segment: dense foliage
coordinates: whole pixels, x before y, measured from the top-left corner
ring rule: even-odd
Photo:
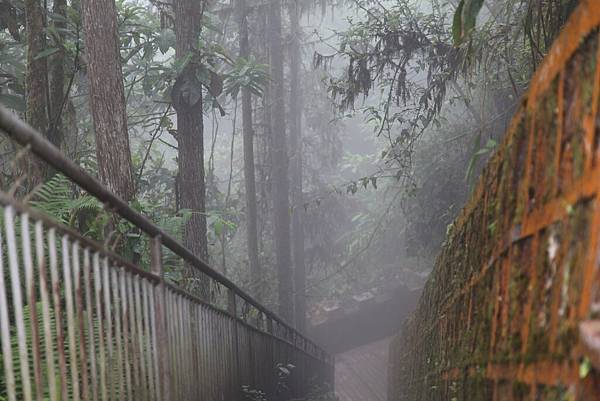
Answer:
[[[302,215],[307,280],[306,297],[311,306],[326,298],[338,298],[383,285],[391,278],[407,280],[406,272],[428,270],[450,224],[463,203],[471,183],[506,126],[530,77],[575,4],[575,0],[535,0],[385,1],[355,0],[341,4],[298,2],[302,20],[300,30],[302,99],[301,119],[302,197],[291,202],[290,213]],[[192,53],[176,59],[175,15],[169,1],[119,0],[117,4],[120,56],[124,80],[136,199],[133,206],[183,240],[182,227],[191,212],[181,207],[178,179],[178,136],[173,93],[192,104],[203,97],[207,241],[210,263],[253,291],[260,291],[269,305],[277,305],[271,192],[273,188],[272,131],[270,116],[268,22],[261,4],[245,5],[251,56],[240,57],[240,10],[229,3],[209,3],[201,11],[201,25]],[[49,132],[60,127],[63,151],[87,169],[96,173],[95,141],[90,110],[87,59],[79,0],[67,1],[65,10],[52,8],[57,1],[43,2],[45,49],[33,58],[64,66],[64,99],[58,107],[48,104]],[[2,187],[66,223],[104,241],[109,234],[104,228],[110,221],[120,234],[112,237],[112,246],[135,258],[145,259],[143,240],[94,200],[59,175],[49,174],[40,185],[27,186],[21,161],[28,156],[5,138],[1,141]],[[0,2],[0,102],[26,117],[27,73],[27,40],[24,1],[4,0]],[[246,231],[248,216],[245,199],[241,101],[245,90],[251,92],[258,210],[259,263],[264,267],[260,284],[250,276]],[[289,61],[294,14],[286,9],[283,19],[286,97],[291,90]],[[173,281],[181,280],[182,267],[174,263],[169,269]],[[286,109],[286,118],[289,123],[299,111]],[[52,81],[55,69],[47,68],[46,82]],[[325,19],[333,19],[333,35],[326,37],[331,32]],[[194,77],[180,79],[192,66]]]

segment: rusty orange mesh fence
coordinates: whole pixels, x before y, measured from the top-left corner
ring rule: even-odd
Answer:
[[[389,387],[389,400],[516,400],[600,400],[600,372],[593,369],[594,355],[585,353],[578,327],[582,321],[597,319],[600,314],[599,234],[600,228],[600,116],[597,109],[600,96],[599,40],[600,0],[583,0],[536,74],[501,146],[484,171],[472,198],[455,223],[424,291],[416,312],[391,347]]]

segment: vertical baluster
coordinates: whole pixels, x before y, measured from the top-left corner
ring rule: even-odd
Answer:
[[[170,357],[169,351],[170,343],[166,313],[167,309],[165,294],[166,290],[163,278],[162,247],[161,239],[159,237],[151,239],[151,272],[160,278],[160,283],[155,289],[154,294],[154,298],[151,298],[151,305],[155,312],[153,316],[154,320],[153,326],[155,343],[154,344],[154,354],[157,371],[158,376],[156,380],[157,388],[157,398],[162,401],[170,401],[171,397],[170,384],[171,380]]]
[[[170,380],[168,383],[170,387],[171,395],[173,399],[178,399],[177,386],[177,368],[175,363],[176,357],[175,353],[176,342],[175,333],[173,325],[172,302],[172,295],[170,289],[165,289],[164,295],[165,303],[165,319],[167,331],[167,336],[169,340],[167,344],[168,350],[167,368],[170,373]]]
[[[53,302],[55,313],[55,320],[57,335],[57,348],[59,359],[59,366],[61,390],[61,399],[64,401],[69,401],[68,392],[68,378],[65,347],[65,338],[63,322],[62,301],[62,295],[58,271],[57,248],[57,242],[55,234],[55,229],[51,228],[48,233],[48,241],[51,279],[52,285]]]
[[[108,258],[104,257],[102,261],[101,268],[102,284],[104,308],[104,313],[105,323],[104,327],[106,332],[105,338],[106,344],[106,348],[108,352],[106,365],[107,379],[106,386],[107,384],[107,391],[109,399],[113,400],[115,399],[114,378],[114,355],[112,329],[112,313],[110,292],[111,292],[109,281],[109,269]]]
[[[129,330],[129,323],[130,319],[128,305],[126,279],[127,272],[121,271],[119,275],[119,281],[121,292],[121,304],[122,314],[123,338],[125,377],[127,400],[133,400],[133,396],[131,372],[130,344],[129,346],[131,337]]]
[[[134,297],[133,280],[130,274],[126,275],[127,300],[129,307],[129,320],[130,340],[131,348],[130,353],[133,369],[133,384],[134,398],[138,399],[142,399],[140,381],[138,349],[138,341],[136,325],[136,311]]]
[[[205,315],[204,310],[205,306],[200,304],[199,317],[201,323],[200,328],[200,347],[202,351],[201,363],[202,367],[201,374],[202,395],[201,400],[205,400],[208,399],[208,380],[209,370],[207,362],[206,341],[206,329],[207,331]]]
[[[177,317],[178,335],[178,354],[179,358],[178,363],[180,368],[179,375],[181,382],[181,400],[186,401],[187,397],[187,370],[185,364],[185,354],[184,350],[186,341],[184,328],[185,324],[183,316],[183,303],[184,299],[180,294],[176,294],[176,306],[175,313]]]
[[[100,393],[102,401],[106,401],[108,398],[107,383],[107,364],[105,348],[104,327],[104,320],[102,314],[102,286],[100,270],[100,263],[99,259],[100,255],[96,252],[94,253],[92,261],[93,265],[95,301],[96,307],[95,314],[98,336],[98,346],[100,374]]]
[[[197,368],[198,362],[196,349],[198,342],[198,327],[199,323],[196,319],[196,314],[197,304],[195,301],[189,300],[189,307],[190,327],[191,333],[190,350],[191,376],[192,380],[191,385],[191,396],[193,400],[198,400],[198,389],[197,391],[198,380],[196,375],[198,371]]]
[[[224,381],[223,358],[223,341],[221,323],[221,314],[216,311],[214,311],[215,327],[214,329],[217,341],[215,345],[216,351],[216,367],[218,376],[217,377],[217,386],[218,390],[217,395],[217,399],[221,399],[223,397]]]
[[[199,338],[198,342],[199,354],[199,366],[200,380],[199,384],[200,388],[200,393],[199,400],[204,401],[206,398],[206,385],[207,381],[206,362],[205,363],[206,353],[204,352],[205,330],[205,324],[203,312],[204,306],[200,304],[197,310],[197,317],[199,324]]]
[[[20,368],[22,380],[23,399],[26,401],[32,401],[32,393],[29,368],[29,362],[27,340],[24,319],[24,313],[22,299],[20,277],[20,271],[18,261],[14,221],[16,218],[13,208],[9,205],[5,210],[5,222],[11,283],[14,313],[19,357]]]
[[[40,339],[38,324],[38,313],[36,295],[36,287],[34,279],[31,246],[31,240],[29,226],[29,218],[28,214],[23,214],[21,218],[21,237],[23,249],[22,248],[23,261],[25,269],[25,284],[27,300],[29,307],[30,315],[31,345],[32,349],[35,391],[35,397],[37,401],[41,401],[43,397],[43,390],[41,368],[41,362]]]
[[[227,395],[228,399],[233,399],[235,394],[234,390],[236,385],[235,382],[235,369],[233,361],[234,350],[233,331],[232,319],[231,319],[230,315],[226,315],[224,324],[226,332],[227,342],[226,368],[228,373],[228,380],[226,384],[229,390]]]
[[[231,355],[231,345],[230,347],[231,336],[229,324],[230,322],[228,313],[221,316],[221,321],[223,333],[222,337],[223,341],[224,352],[223,356],[224,376],[224,399],[231,399],[232,389],[232,382],[233,372],[232,368],[229,363]]]
[[[254,374],[253,369],[254,367],[252,355],[252,344],[251,339],[252,331],[248,325],[245,331],[246,349],[245,351],[247,359],[247,365],[246,369],[248,370],[248,381],[252,388],[256,388],[256,384],[254,381]],[[245,323],[249,324],[247,319]]]
[[[124,369],[123,367],[124,363],[124,357],[122,340],[123,336],[121,325],[122,321],[121,310],[121,296],[119,290],[119,281],[117,269],[111,269],[111,283],[113,299],[115,330],[116,364],[117,372],[116,378],[118,383],[118,399],[122,401],[126,401]]]
[[[188,358],[189,362],[190,378],[191,378],[190,383],[189,391],[190,391],[189,397],[193,400],[197,400],[196,389],[197,379],[195,378],[196,360],[196,354],[194,349],[196,342],[196,327],[197,323],[194,318],[195,314],[195,301],[191,300],[186,301],[188,305],[187,316],[187,320],[189,321]]]
[[[216,399],[220,399],[221,395],[221,380],[222,372],[220,367],[221,355],[221,338],[219,330],[219,315],[214,309],[212,312],[213,322],[213,326],[212,331],[214,336],[213,347],[214,360],[215,377]]]
[[[200,318],[201,306],[200,304],[195,304],[194,313],[194,319],[196,322],[196,331],[195,340],[194,351],[196,358],[196,365],[197,379],[195,384],[196,388],[196,400],[202,400],[203,375],[202,354],[202,349],[201,345],[202,339],[202,325],[203,323]]]
[[[215,341],[216,339],[214,327],[214,315],[212,309],[208,308],[207,307],[208,324],[209,348],[208,346],[207,351],[209,354],[209,359],[210,363],[209,367],[211,388],[211,398],[216,399],[217,395],[216,378],[217,374],[215,364]]]
[[[2,233],[0,231],[0,338],[2,346],[3,361],[8,401],[16,401],[16,382],[14,372],[12,351],[11,344],[10,323],[8,309],[6,288],[4,280],[5,274],[4,269],[4,265],[2,237]]]
[[[184,330],[183,333],[184,333],[183,338],[184,342],[182,346],[182,351],[184,371],[185,376],[184,377],[186,383],[185,390],[186,392],[185,397],[186,401],[192,399],[192,395],[191,384],[192,386],[190,360],[191,352],[190,339],[191,341],[190,328],[191,322],[189,318],[189,302],[185,297],[181,297],[181,310],[182,322]]]
[[[86,351],[85,322],[83,307],[83,290],[81,286],[80,248],[78,243],[74,242],[72,245],[72,250],[73,270],[75,293],[75,304],[77,323],[77,327],[79,331],[79,336],[78,341],[79,345],[81,378],[82,388],[82,399],[85,401],[89,400],[88,362]]]
[[[91,280],[91,273],[90,250],[86,248],[84,251],[83,266],[83,274],[85,293],[85,304],[87,321],[88,341],[89,364],[90,368],[91,389],[92,399],[94,401],[98,401],[98,390],[99,386],[98,379],[98,369],[96,357],[96,342],[94,324],[94,305],[92,299],[93,292]]]
[[[186,389],[186,395],[185,399],[188,400],[192,399],[192,387],[191,364],[190,354],[191,346],[190,342],[191,338],[190,334],[191,332],[191,324],[189,312],[189,307],[190,303],[188,299],[182,296],[182,309],[181,314],[185,329],[185,333],[186,333],[184,337],[185,343],[182,348],[183,351],[185,371]]]
[[[134,297],[134,302],[136,317],[135,324],[136,322],[137,342],[138,348],[139,378],[140,394],[142,399],[148,400],[147,387],[147,382],[145,364],[144,345],[141,301],[140,284],[140,277],[136,275],[133,279]]]
[[[233,340],[233,358],[234,364],[232,372],[233,382],[232,386],[235,399],[240,398],[236,395],[239,393],[241,387],[240,376],[239,356],[238,337],[237,306],[235,290],[229,289],[228,288],[228,312],[232,320],[233,334],[232,332]]]
[[[217,367],[217,360],[216,343],[218,340],[216,333],[215,326],[215,314],[213,310],[209,308],[210,326],[209,324],[210,336],[210,348],[209,350],[211,357],[212,387],[212,395],[213,399],[217,399],[218,395],[218,377],[219,373]]]
[[[210,335],[209,316],[208,307],[203,305],[202,310],[203,341],[202,342],[204,370],[204,377],[205,379],[204,384],[205,388],[204,393],[204,399],[208,400],[212,398],[212,386],[211,388],[212,375],[210,361]]]
[[[66,308],[67,320],[68,345],[69,355],[69,362],[71,377],[71,396],[74,401],[78,401],[80,396],[79,389],[79,382],[77,362],[77,348],[75,334],[74,304],[73,299],[72,276],[69,253],[69,241],[66,235],[63,235],[62,240],[62,262],[64,286],[64,292]]]
[[[230,395],[232,371],[228,365],[228,361],[230,353],[229,342],[230,338],[228,328],[228,321],[229,315],[221,314],[220,321],[221,321],[222,335],[221,335],[223,346],[222,362],[223,372],[222,391],[224,399],[231,399]]]
[[[40,280],[40,300],[42,307],[42,316],[44,335],[45,354],[47,378],[49,393],[49,397],[50,401],[57,401],[57,391],[55,367],[55,360],[54,351],[50,310],[50,300],[48,276],[46,270],[46,263],[43,240],[44,240],[43,227],[41,222],[36,222],[35,227],[35,238],[36,258]]]
[[[193,377],[193,352],[191,352],[193,348],[193,329],[194,325],[191,316],[191,310],[192,302],[188,299],[184,299],[185,308],[184,309],[184,317],[186,324],[186,348],[187,352],[185,352],[186,358],[187,373],[188,387],[188,393],[187,398],[190,400],[194,400],[193,393],[194,382]]]
[[[176,336],[177,340],[177,352],[178,358],[177,362],[178,370],[178,374],[180,390],[180,399],[185,401],[185,394],[186,382],[185,377],[187,372],[184,366],[184,354],[183,350],[184,346],[184,342],[183,323],[181,313],[182,309],[181,304],[182,299],[181,295],[177,294],[174,297],[174,312],[176,324],[177,332]]]
[[[152,339],[150,327],[150,319],[151,313],[149,305],[149,298],[152,296],[150,292],[151,285],[145,278],[141,282],[142,297],[143,303],[142,302],[144,330],[145,346],[145,361],[148,385],[148,399],[152,401],[156,400],[156,396],[154,378],[154,367],[152,355]]]
[[[227,379],[231,372],[227,370],[226,359],[227,361],[227,347],[226,349],[227,341],[227,337],[225,329],[225,314],[219,313],[218,317],[219,321],[220,343],[220,355],[221,379],[221,390],[220,395],[223,400],[226,397],[225,394],[228,386]]]
[[[181,371],[179,361],[179,354],[180,346],[178,326],[178,321],[176,311],[176,294],[171,291],[168,292],[169,312],[169,318],[171,330],[171,336],[172,342],[170,343],[171,347],[172,368],[173,374],[173,384],[172,389],[177,400],[181,399]]]
[[[190,398],[193,400],[197,400],[197,386],[198,380],[196,375],[197,373],[197,355],[195,351],[195,348],[197,344],[197,329],[198,323],[195,319],[195,311],[197,306],[196,302],[192,300],[188,300],[188,313],[190,325],[189,355],[190,361]]]
[[[162,388],[161,383],[162,379],[161,366],[162,361],[159,356],[159,347],[166,347],[165,343],[160,342],[158,334],[158,325],[160,324],[157,320],[157,313],[156,299],[160,290],[160,285],[155,285],[151,282],[149,285],[150,296],[149,294],[150,322],[152,345],[151,353],[152,355],[152,362],[154,366],[154,383],[155,399],[159,401],[164,401],[162,395]]]
[[[183,352],[185,359],[186,375],[187,385],[187,393],[186,398],[189,400],[193,400],[193,381],[192,358],[192,321],[190,318],[190,300],[183,298],[183,302],[182,315],[185,325],[185,346]]]

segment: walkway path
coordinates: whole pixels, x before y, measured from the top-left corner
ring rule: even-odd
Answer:
[[[388,358],[388,350],[391,338],[387,338],[382,340],[356,348],[347,352],[336,355],[335,377],[336,391],[340,401],[387,401],[386,390]]]

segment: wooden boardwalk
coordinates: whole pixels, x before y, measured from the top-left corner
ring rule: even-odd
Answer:
[[[336,393],[340,401],[387,401],[387,391],[386,386],[387,382],[388,350],[391,338],[387,338],[382,340],[368,344],[340,354],[336,355],[335,375]]]

